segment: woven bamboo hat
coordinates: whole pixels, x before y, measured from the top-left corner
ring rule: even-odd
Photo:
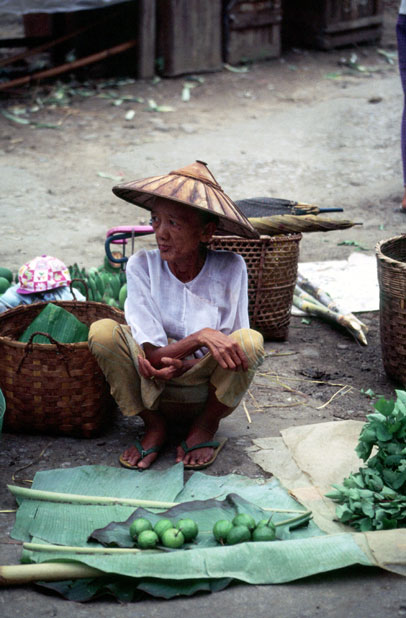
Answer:
[[[224,192],[204,162],[196,160],[196,162],[166,175],[156,176],[117,185],[113,187],[113,193],[122,199],[146,209],[151,210],[155,197],[162,197],[218,216],[219,222],[216,232],[231,235],[236,235],[251,238],[258,238],[259,234],[236,205]]]

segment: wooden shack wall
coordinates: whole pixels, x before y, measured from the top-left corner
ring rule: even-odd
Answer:
[[[278,57],[281,50],[281,29],[282,13],[281,0],[227,0],[224,5],[223,20],[223,52],[225,61],[231,64],[236,64],[245,60],[255,60]]]
[[[188,73],[204,71],[214,71],[222,69],[222,0],[212,0],[208,1],[196,0],[157,0],[157,57],[161,66],[160,71],[163,76],[174,76]]]
[[[365,42],[378,41],[382,35],[383,19],[383,0],[283,0],[283,45],[302,45],[319,48],[326,49]]]

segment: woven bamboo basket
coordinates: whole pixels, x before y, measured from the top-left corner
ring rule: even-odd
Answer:
[[[389,377],[405,386],[406,382],[406,235],[402,235],[380,242],[376,246],[376,251],[378,271],[378,279],[380,291],[380,335],[382,359],[385,371]]]
[[[288,336],[294,288],[296,283],[299,254],[299,244],[302,234],[282,234],[274,236],[262,236],[258,239],[250,239],[227,236],[215,236],[211,242],[210,248],[217,250],[226,250],[233,251],[241,255],[247,264],[248,278],[249,314],[251,327],[261,332],[266,339],[277,340],[286,340]]]
[[[6,400],[6,411],[4,419],[4,431],[21,433],[39,433],[80,437],[91,437],[101,432],[114,404],[108,385],[95,359],[90,352],[87,342],[68,344],[61,344],[53,340],[51,344],[23,343],[17,340],[23,332],[44,307],[44,302],[30,305],[23,305],[7,311],[0,315],[0,385]],[[110,318],[125,324],[124,313],[103,303],[91,302],[55,301],[55,304],[72,313],[75,317],[89,326],[94,321],[105,318]]]

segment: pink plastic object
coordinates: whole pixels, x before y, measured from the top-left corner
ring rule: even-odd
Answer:
[[[134,236],[145,235],[153,233],[153,229],[152,226],[147,226],[140,225],[136,226],[122,226],[114,227],[108,230],[106,234],[106,239],[114,234],[128,233]],[[124,238],[120,238],[118,239],[113,239],[111,242],[114,244],[127,244],[128,239]]]

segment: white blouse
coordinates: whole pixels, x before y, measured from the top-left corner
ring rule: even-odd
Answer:
[[[399,11],[400,14],[406,14],[406,0],[401,0],[401,3]]]
[[[128,259],[126,272],[127,276],[128,293],[124,308],[126,320],[137,343],[141,345],[148,342],[157,347],[167,346],[169,339],[179,340],[205,327],[213,328],[227,334],[242,328],[249,328],[248,305],[248,285],[246,264],[241,256],[233,252],[208,250],[206,260],[200,272],[192,281],[183,284],[170,270],[166,261],[162,261],[158,249],[150,251],[142,249]],[[198,358],[208,351],[203,348],[195,353]]]

